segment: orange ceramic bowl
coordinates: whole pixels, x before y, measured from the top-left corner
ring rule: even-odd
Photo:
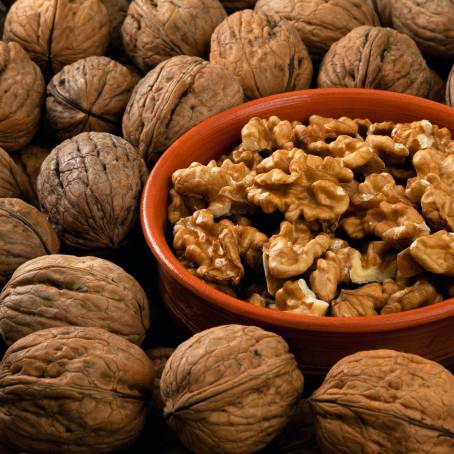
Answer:
[[[205,163],[231,151],[240,141],[240,129],[253,116],[265,117],[276,115],[282,119],[305,121],[312,114],[335,117],[368,118],[375,122],[389,120],[404,122],[427,119],[434,124],[447,127],[454,132],[454,109],[424,99],[395,93],[361,89],[318,89],[281,94],[249,102],[207,119],[177,140],[164,154],[153,169],[144,191],[141,208],[142,227],[147,241],[158,262],[160,290],[164,304],[174,319],[193,333],[213,326],[234,323],[255,325],[280,334],[287,340],[303,371],[310,375],[323,374],[342,357],[361,350],[386,348],[419,354],[450,367],[454,367],[454,299],[430,306],[406,312],[381,316],[344,318],[307,316],[275,311],[250,305],[214,289],[189,273],[176,259],[166,239],[168,195],[172,174],[175,170],[186,167],[194,161]]]

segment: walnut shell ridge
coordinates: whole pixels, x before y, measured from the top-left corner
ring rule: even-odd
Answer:
[[[37,130],[40,116],[44,92],[44,79],[38,67],[32,62],[27,54],[19,44],[0,41],[0,90],[1,94],[0,99],[0,146],[9,152],[18,150],[29,143]]]
[[[42,209],[55,229],[61,240],[68,245],[75,248],[89,250],[107,249],[119,247],[126,241],[137,220],[141,193],[148,173],[145,163],[135,148],[122,138],[107,133],[92,132],[80,134],[63,142],[53,150],[43,163],[37,182],[38,196]]]
[[[139,80],[138,76],[119,63],[107,57],[92,56],[78,61],[65,67],[53,77],[47,87],[47,95],[46,104],[48,121],[59,139],[63,140],[88,131],[116,133],[121,132],[121,123],[123,114],[133,89]]]
[[[47,77],[59,71],[66,65],[88,56],[103,54],[109,42],[110,30],[109,18],[106,9],[100,0],[17,0],[10,9],[5,22],[3,40],[19,42]]]
[[[255,9],[264,13],[276,14],[293,23],[311,54],[316,57],[322,57],[332,44],[337,41],[355,28],[362,25],[379,25],[379,21],[371,1],[367,0],[258,0]]]
[[[278,93],[308,88],[312,79],[312,64],[309,54],[296,29],[291,23],[281,19],[250,10],[243,10],[228,16],[215,30],[211,39],[210,61],[223,67],[238,77],[241,83],[246,97],[252,99],[258,98]]]
[[[153,371],[147,356],[140,348],[124,339],[99,328],[65,327],[42,330],[22,338],[9,348],[3,359],[0,370],[0,420],[3,440],[20,452],[24,451],[43,454],[67,452],[77,454],[107,453],[118,450],[128,445],[138,436],[144,425],[147,395],[153,378]]]
[[[28,261],[17,269],[0,294],[0,332],[6,344],[10,345],[19,339],[42,329],[65,326],[76,326],[102,328],[124,338],[137,345],[141,344],[149,327],[150,312],[147,297],[140,284],[120,267],[108,261],[94,257],[81,257],[54,254]]]
[[[136,85],[128,104],[123,119],[123,135],[133,146],[137,147],[149,166],[153,165],[164,151],[181,135],[211,115],[218,113],[243,102],[243,91],[237,78],[221,67],[208,62],[198,57],[182,56],[176,56],[163,62],[150,72]]]
[[[449,75],[446,88],[446,102],[449,106],[454,107],[454,65]]]
[[[203,57],[208,53],[211,35],[215,28],[227,16],[219,0],[133,0],[129,7],[127,16],[123,24],[122,29],[124,47],[128,55],[143,72],[148,71],[166,59],[179,55],[199,56]]]
[[[288,345],[281,337],[252,326],[228,325],[209,329],[199,333],[180,345],[166,363],[161,379],[161,395],[165,404],[164,413],[168,423],[177,433],[185,446],[197,453],[222,453],[243,454],[255,452],[267,445],[284,427],[290,418],[303,389],[303,377],[297,366],[294,356],[288,352]]]

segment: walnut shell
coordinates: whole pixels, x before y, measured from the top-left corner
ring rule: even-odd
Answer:
[[[123,24],[122,29],[124,47],[128,55],[143,72],[148,71],[166,59],[179,55],[205,56],[209,47],[211,34],[215,28],[226,16],[225,10],[218,0],[133,0],[129,7],[127,16]]]
[[[109,19],[106,9],[100,0],[17,0],[12,6],[8,13],[5,23],[3,37],[5,41],[14,41],[19,43],[29,54],[33,61],[37,63],[45,75],[51,75],[59,71],[66,65],[88,56],[103,54],[108,44],[110,33]]]
[[[103,259],[92,257],[78,257],[67,255],[49,255],[28,261],[17,269],[0,294],[0,332],[6,344],[10,345],[19,339],[42,329],[65,326],[81,326],[102,328],[124,338],[137,345],[141,344],[149,327],[150,314],[147,297],[140,284],[120,267]]]
[[[221,67],[210,63],[198,57],[182,56],[176,56],[163,62],[145,76],[137,85],[132,94],[123,118],[123,135],[131,144],[137,147],[148,164],[152,165],[172,142],[185,132],[208,117],[243,102],[243,92],[240,84],[236,77]]]
[[[428,97],[432,90],[433,76],[415,43],[409,37],[391,29],[378,27],[362,26],[352,31],[332,46],[323,60],[318,77],[318,86],[325,88],[333,87],[354,88],[367,88],[382,89],[424,97]]]
[[[446,102],[449,106],[454,107],[454,65],[449,75],[446,88]]]
[[[164,408],[164,403],[161,396],[160,387],[160,382],[163,371],[166,364],[168,360],[175,350],[176,349],[170,348],[161,347],[158,347],[147,350],[146,353],[150,360],[154,371],[153,387],[152,394],[152,401],[155,406],[161,410],[165,409]]]
[[[250,9],[254,8],[255,4],[256,4],[257,0],[220,0],[221,3],[228,14],[230,14],[236,11],[246,9]]]
[[[0,41],[0,93],[3,93],[0,97],[0,146],[9,151],[15,151],[29,143],[37,130],[44,91],[44,80],[39,68],[32,62],[21,46],[16,43],[8,43]]]
[[[123,51],[122,35],[121,28],[128,11],[129,4],[128,0],[101,0],[107,11],[109,17],[110,29],[110,44],[112,48],[116,50]]]
[[[373,0],[374,6],[377,14],[380,20],[381,25],[384,27],[392,27],[392,0]]]
[[[48,254],[58,253],[59,249],[59,243],[58,238],[42,213],[32,206],[17,198],[0,198],[0,255],[2,258],[0,261],[0,286],[7,281],[17,268],[27,261],[33,258]]]
[[[256,10],[266,13],[273,13],[281,16],[294,24],[298,31],[301,38],[313,56],[320,57],[328,50],[331,45],[355,28],[362,25],[380,25],[372,4],[369,0],[257,0]]]
[[[37,184],[39,200],[43,211],[63,242],[75,248],[92,250],[118,247],[125,242],[137,219],[140,198],[142,189],[147,177],[146,165],[136,150],[122,138],[106,133],[92,133],[81,133],[70,140],[64,141],[51,152],[42,165]]]
[[[0,38],[2,37],[3,33],[3,29],[6,13],[6,7],[2,2],[1,0],[0,1]]]
[[[242,10],[228,17],[215,29],[211,39],[210,61],[223,67],[238,77],[241,83],[246,97],[252,99],[288,91],[309,88],[312,78],[312,63],[306,47],[300,38],[296,29],[290,22],[274,17],[250,10]]]
[[[137,437],[144,424],[146,408],[145,398],[153,378],[153,370],[145,353],[137,346],[120,337],[98,328],[64,327],[39,331],[21,339],[8,349],[3,359],[0,370],[0,419],[2,423],[2,438],[17,449],[43,454],[67,452],[77,454],[108,453],[126,446]]]
[[[323,384],[311,397],[315,420],[317,438],[323,453],[389,453],[398,454],[421,453],[443,453],[454,452],[454,376],[440,365],[434,362],[415,355],[388,350],[376,350],[357,353],[342,359],[330,370]]]
[[[123,114],[133,89],[140,79],[127,68],[119,63],[106,57],[91,56],[66,66],[57,74],[52,79],[48,85],[46,104],[48,121],[59,139],[63,140],[74,136],[80,133],[91,131],[115,133],[121,131],[121,122]]]
[[[176,431],[185,446],[198,453],[221,453],[243,454],[255,452],[265,446],[282,430],[289,419],[303,389],[303,377],[297,366],[294,356],[288,352],[288,346],[281,337],[253,326],[227,325],[209,329],[197,334],[179,346],[166,363],[161,379],[161,394],[165,403],[164,414],[169,425]]]
[[[392,0],[392,15],[393,27],[399,31],[408,35],[415,41],[424,54],[445,59],[454,59],[454,6],[452,0]]]

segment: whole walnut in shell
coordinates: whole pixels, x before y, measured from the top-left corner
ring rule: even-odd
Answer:
[[[424,97],[429,97],[432,89],[432,74],[418,48],[412,39],[392,29],[377,27],[363,26],[355,29],[333,45],[325,56],[321,65],[318,80],[318,86],[324,88],[336,87],[343,88],[367,88],[382,89]]]
[[[123,51],[122,35],[121,28],[124,20],[127,14],[129,4],[128,0],[101,0],[107,11],[109,17],[110,27],[110,44],[113,50]]]
[[[82,132],[94,131],[101,132],[117,133],[121,128],[121,122],[123,114],[133,89],[139,79],[137,75],[121,64],[106,57],[91,56],[66,66],[60,72],[54,76],[48,85],[46,104],[48,122],[55,131],[58,138],[63,139],[70,138]]]
[[[131,144],[137,147],[148,164],[152,165],[173,141],[185,132],[208,117],[243,102],[243,91],[237,78],[222,67],[215,65],[197,57],[183,56],[177,56],[163,62],[145,76],[137,85],[127,106],[123,119],[123,135]]]
[[[0,332],[6,344],[10,345],[22,337],[42,329],[64,326],[81,326],[102,328],[124,338],[137,345],[141,344],[148,328],[150,315],[147,297],[138,282],[120,267],[103,259],[92,257],[78,257],[67,255],[49,255],[28,261],[17,269],[0,294]]]
[[[378,25],[379,21],[372,4],[369,0],[258,0],[255,10],[267,13],[274,13],[286,19],[294,24],[312,56],[321,57],[328,50],[331,45],[355,28],[362,25]]]
[[[42,209],[57,232],[61,240],[68,245],[76,248],[92,250],[120,247],[125,241],[136,222],[141,192],[147,177],[146,165],[135,148],[122,138],[106,133],[92,133],[81,134],[63,142],[53,150],[43,163],[38,179],[38,196]]]
[[[146,72],[165,60],[178,55],[205,56],[209,47],[211,34],[215,28],[227,15],[219,0],[133,0],[129,7],[127,16],[122,27],[124,48],[129,56],[142,71]]]
[[[3,359],[0,370],[0,419],[3,439],[17,450],[43,454],[67,452],[77,454],[110,453],[128,445],[138,436],[144,424],[146,409],[146,399],[153,377],[153,370],[147,356],[140,348],[120,337],[98,328],[64,327],[42,330],[22,338],[9,348]]]
[[[12,6],[8,13],[5,23],[3,37],[5,41],[14,41],[19,43],[39,66],[46,76],[51,75],[59,71],[66,65],[88,56],[103,54],[108,44],[110,33],[109,19],[106,9],[100,0],[17,0]]]
[[[58,238],[42,213],[32,206],[19,199],[13,198],[0,198],[0,286],[6,282],[17,268],[30,259],[48,254],[58,253],[59,249],[59,242]]]
[[[446,89],[446,102],[449,106],[454,107],[454,65],[449,75],[447,84]]]
[[[44,91],[44,80],[39,68],[32,62],[26,52],[16,43],[7,43],[0,40],[0,146],[9,151],[15,151],[28,144],[37,130],[40,114]]]
[[[244,10],[227,17],[215,30],[211,39],[210,62],[221,65],[240,79],[246,97],[251,99],[258,98],[282,92],[308,88],[312,79],[312,63],[306,47],[292,24],[275,16],[274,17],[250,10]]]
[[[287,344],[281,337],[253,326],[227,325],[209,329],[197,334],[179,346],[166,363],[161,379],[161,393],[165,406],[164,411],[168,424],[176,431],[185,446],[197,453],[222,453],[243,454],[255,452],[267,445],[284,427],[288,421],[303,389],[303,377],[297,366],[293,355],[289,353]]]
[[[357,353],[342,359],[330,370],[323,384],[310,398],[314,414],[317,439],[323,453],[391,453],[395,454],[426,453],[448,453],[454,450],[454,376],[440,365],[434,362],[415,355],[388,350],[376,350]]]

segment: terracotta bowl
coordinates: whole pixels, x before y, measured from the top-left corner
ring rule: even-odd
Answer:
[[[301,91],[277,95],[249,102],[207,119],[184,135],[171,146],[155,166],[145,188],[141,208],[142,227],[147,241],[158,262],[160,291],[165,305],[172,316],[179,324],[194,332],[218,325],[233,323],[256,325],[280,334],[287,340],[303,371],[309,375],[323,374],[342,357],[360,350],[387,348],[419,354],[450,367],[454,367],[454,299],[430,306],[397,314],[369,317],[340,318],[307,316],[273,311],[251,305],[213,289],[187,271],[175,257],[166,239],[168,194],[172,172],[196,161],[204,163],[232,150],[240,141],[240,130],[250,117],[256,116],[265,117],[276,115],[283,119],[305,121],[312,114],[335,117],[368,118],[375,122],[389,120],[404,122],[425,119],[454,131],[454,109],[420,98],[388,92],[360,89],[322,89]]]

